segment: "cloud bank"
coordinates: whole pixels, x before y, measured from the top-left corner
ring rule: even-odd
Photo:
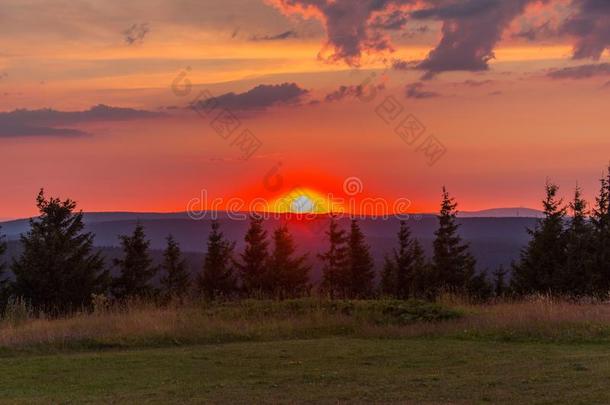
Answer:
[[[139,119],[148,119],[162,116],[163,114],[128,108],[122,108],[99,105],[84,111],[77,111],[67,112],[50,109],[29,110],[23,109],[0,113],[0,138],[34,136],[39,137],[70,137],[87,135],[87,133],[78,129],[66,128],[64,126],[93,122],[124,121]]]
[[[309,91],[300,87],[295,83],[284,83],[276,85],[269,85],[261,84],[246,92],[242,93],[237,93],[231,92],[215,97],[215,103],[220,107],[232,110],[247,110],[264,109],[272,106],[283,105],[297,105],[301,103],[305,96],[309,94]]]

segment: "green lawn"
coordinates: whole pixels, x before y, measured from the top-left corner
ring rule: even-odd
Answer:
[[[313,403],[359,402],[444,403],[610,403],[610,347],[599,344],[578,345],[539,343],[505,343],[440,339],[409,339],[395,340],[340,338],[325,339],[243,343],[137,350],[43,355],[13,355],[0,358],[0,401],[4,403],[129,402],[178,403],[225,402],[250,403],[254,402]]]

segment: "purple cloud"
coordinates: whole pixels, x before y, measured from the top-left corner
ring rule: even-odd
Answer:
[[[488,62],[495,57],[494,48],[500,40],[504,31],[514,19],[523,13],[527,5],[536,0],[517,0],[505,1],[471,0],[458,2],[446,0],[442,1],[430,2],[433,6],[412,12],[411,16],[416,19],[435,19],[443,21],[442,38],[439,44],[431,51],[426,59],[419,64],[419,68],[427,71],[425,78],[430,78],[439,73],[449,71],[483,71],[489,68]]]
[[[317,16],[324,24],[327,34],[327,47],[332,48],[332,52],[328,59],[332,61],[342,60],[353,66],[359,65],[360,58],[363,52],[369,51],[374,52],[392,50],[392,46],[382,30],[400,29],[406,22],[406,14],[399,10],[400,7],[416,4],[416,0],[275,0],[273,4],[287,14],[297,13],[307,16]]]
[[[128,108],[111,107],[104,105],[99,105],[84,111],[76,111],[66,112],[49,109],[30,110],[22,109],[0,113],[0,137],[46,136],[57,137],[70,137],[87,135],[87,133],[78,129],[62,128],[66,126],[91,122],[120,121],[155,118],[164,114]]]
[[[435,92],[427,91],[423,89],[424,84],[421,82],[416,82],[418,83],[413,83],[406,86],[406,92],[405,94],[407,98],[412,99],[422,99],[433,98],[441,96],[441,94]]]
[[[303,98],[310,93],[309,91],[300,87],[295,83],[285,83],[276,85],[259,85],[243,93],[238,93],[230,92],[214,98],[216,104],[221,107],[233,110],[247,110],[264,109],[272,106],[284,104],[300,104]]]
[[[562,25],[560,29],[561,33],[567,34],[576,38],[573,51],[573,59],[579,59],[590,58],[595,60],[599,60],[604,50],[610,47],[610,1],[606,0],[572,0],[572,7],[576,10]]]
[[[553,79],[586,79],[598,76],[606,76],[610,75],[610,63],[603,63],[599,64],[590,64],[552,70],[546,75]]]

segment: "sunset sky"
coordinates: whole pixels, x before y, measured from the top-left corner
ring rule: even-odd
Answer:
[[[344,181],[352,177],[360,182],[357,198],[409,199],[412,212],[435,212],[443,184],[459,200],[462,211],[499,207],[539,207],[547,177],[560,184],[563,197],[569,198],[577,181],[591,201],[598,188],[598,180],[610,157],[610,1],[604,0],[198,0],[3,0],[0,5],[0,177],[2,188],[0,220],[35,215],[34,199],[41,186],[51,195],[74,198],[84,211],[182,211],[205,190],[208,198],[278,199],[297,187],[321,194],[345,195]]]

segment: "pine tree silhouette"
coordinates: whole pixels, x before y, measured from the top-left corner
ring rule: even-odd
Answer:
[[[290,297],[297,297],[308,293],[310,289],[309,282],[309,274],[310,268],[307,263],[307,255],[297,256],[294,241],[286,226],[281,226],[274,231],[273,239],[274,245],[269,261],[269,269],[271,282],[273,286],[273,295],[277,298],[282,299]]]
[[[599,195],[596,198],[596,204],[591,216],[591,220],[594,230],[594,240],[593,245],[595,250],[592,282],[597,293],[606,294],[610,289],[610,167],[609,165],[607,175],[601,178]]]
[[[419,295],[424,288],[423,283],[423,275],[425,271],[425,259],[423,251],[418,241],[412,237],[411,232],[405,221],[401,221],[398,236],[399,248],[394,250],[394,262],[393,266],[396,273],[395,280],[396,284],[395,289],[395,297],[402,299],[406,299],[413,296]]]
[[[3,256],[6,252],[7,250],[7,244],[5,238],[5,237],[1,232],[1,226],[0,229],[0,281],[0,288],[5,281],[4,277],[4,273],[6,268],[6,264],[3,260]]]
[[[501,265],[494,272],[494,280],[493,285],[494,295],[497,297],[503,297],[506,293],[507,288],[506,281],[507,270]]]
[[[181,302],[188,293],[190,285],[190,277],[185,260],[183,259],[181,250],[179,245],[171,235],[167,237],[167,246],[164,252],[164,260],[162,265],[162,269],[164,274],[160,281],[163,288],[163,292],[167,300],[168,299],[178,298]]]
[[[348,295],[349,298],[365,298],[373,296],[373,284],[375,275],[373,260],[370,253],[370,247],[366,244],[364,235],[361,230],[356,219],[351,220],[350,232],[347,243],[347,255]]]
[[[546,197],[543,202],[544,210],[544,218],[538,221],[536,228],[527,232],[533,237],[521,254],[520,262],[513,267],[513,275],[511,281],[511,286],[516,293],[525,294],[536,292],[551,293],[556,286],[557,274],[565,263],[565,252],[564,221],[566,213],[566,208],[562,206],[562,200],[557,198],[558,186],[547,181],[546,188]]]
[[[94,234],[82,232],[84,227],[82,212],[75,213],[76,203],[71,200],[62,201],[56,198],[46,199],[42,188],[35,201],[41,215],[36,219],[30,219],[30,231],[21,237],[23,253],[11,266],[15,277],[14,290],[16,296],[22,297],[36,308],[55,313],[63,313],[91,305],[91,294],[103,292],[107,286],[108,273],[103,270],[104,262],[99,253],[93,253]]]
[[[1,232],[1,226],[0,228],[0,311],[4,311],[4,309],[8,301],[10,294],[10,285],[9,278],[5,274],[6,268],[6,264],[3,259],[3,255],[7,252],[7,245],[6,238]]]
[[[328,236],[329,245],[327,251],[317,256],[324,264],[322,271],[322,290],[328,294],[331,299],[346,295],[346,286],[348,259],[347,244],[347,239],[345,231],[339,228],[339,224],[331,213],[330,217],[329,230],[324,233]]]
[[[198,286],[205,298],[211,300],[229,297],[235,294],[237,287],[234,272],[234,260],[233,255],[235,243],[229,242],[220,231],[220,225],[218,221],[213,221],[211,225],[212,231],[209,236],[207,244],[207,251],[204,262],[203,270],[198,279]]]
[[[574,200],[569,205],[572,215],[569,226],[565,232],[566,257],[566,261],[559,271],[558,277],[553,284],[554,290],[563,294],[576,295],[592,294],[594,285],[593,277],[595,258],[595,254],[593,232],[593,228],[587,217],[587,203],[582,197],[581,189],[577,186],[575,190]]]
[[[131,236],[127,235],[120,236],[121,245],[123,250],[123,257],[119,259],[114,259],[114,264],[119,268],[120,272],[119,277],[113,280],[112,289],[114,296],[119,299],[140,298],[149,298],[157,293],[156,289],[150,284],[151,279],[155,276],[158,271],[158,267],[153,266],[149,251],[150,241],[146,239],[144,228],[139,222],[135,228]]]
[[[384,263],[381,275],[380,288],[382,296],[395,297],[397,293],[397,280],[396,267],[393,260],[387,255],[384,258]]]
[[[458,233],[459,226],[456,222],[457,212],[457,204],[453,198],[452,199],[444,186],[440,213],[437,217],[439,222],[439,227],[435,233],[435,239],[433,243],[433,254],[432,263],[436,287],[442,289],[448,289],[453,291],[464,292],[474,275],[476,262],[474,258],[470,253],[468,244],[464,243]]]
[[[245,237],[246,246],[241,256],[241,262],[236,264],[240,272],[242,283],[242,288],[245,295],[251,297],[271,293],[273,288],[270,284],[269,276],[267,267],[269,256],[267,234],[263,227],[263,217],[253,214],[250,219],[250,225]]]

